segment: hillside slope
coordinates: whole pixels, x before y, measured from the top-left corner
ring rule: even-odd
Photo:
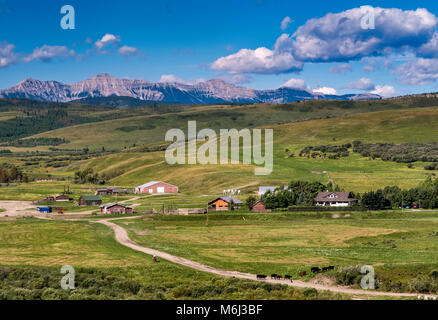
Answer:
[[[337,159],[312,159],[297,156],[300,150],[307,145],[338,144],[361,140],[365,142],[424,142],[438,141],[438,107],[392,111],[386,111],[346,116],[341,118],[324,119],[307,121],[274,126],[274,171],[269,176],[255,176],[252,165],[179,165],[171,166],[164,162],[164,152],[134,153],[120,153],[97,158],[83,164],[82,168],[90,167],[99,172],[118,175],[110,182],[117,185],[135,186],[149,180],[163,180],[179,185],[182,192],[198,193],[203,192],[220,192],[225,188],[241,188],[254,191],[259,184],[268,185],[276,185],[285,184],[294,179],[327,182],[332,180],[345,189],[361,192],[391,184],[403,187],[412,187],[423,181],[430,172],[424,171],[422,163],[414,164],[414,168],[408,168],[405,164],[379,160],[373,160],[352,152],[348,157]],[[295,153],[294,157],[289,157],[290,153]]]

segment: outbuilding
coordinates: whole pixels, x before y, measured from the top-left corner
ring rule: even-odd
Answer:
[[[208,210],[211,211],[229,211],[239,209],[243,203],[243,202],[233,197],[229,196],[222,196],[208,203]]]
[[[262,201],[259,201],[255,203],[251,209],[252,212],[265,212],[267,211],[265,205]]]
[[[92,195],[85,195],[80,197],[78,203],[82,206],[93,206],[100,205],[102,204],[102,200],[100,196]]]
[[[55,196],[54,200],[57,201],[68,201],[70,200],[69,196],[68,196],[64,194],[59,194],[61,195]]]
[[[149,182],[144,184],[136,187],[135,189],[135,193],[139,194],[140,193],[148,193],[152,194],[159,193],[178,193],[178,187],[165,182],[159,181],[151,181]]]
[[[114,203],[110,203],[108,204],[103,205],[99,208],[101,209],[101,213],[106,214],[129,214],[133,213],[133,208],[128,206],[121,205],[121,204]]]

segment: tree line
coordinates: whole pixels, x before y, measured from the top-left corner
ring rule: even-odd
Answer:
[[[430,175],[427,179],[414,188],[404,190],[397,186],[387,186],[382,189],[366,192],[362,194],[351,192],[351,197],[358,199],[359,203],[355,205],[368,209],[382,209],[408,207],[414,207],[428,209],[438,208],[438,179],[433,179]],[[294,206],[299,206],[306,207],[313,206],[315,198],[318,192],[329,191],[333,192],[340,191],[340,187],[333,185],[330,181],[327,185],[319,182],[295,181],[291,181],[286,189],[278,188],[273,191],[268,191],[261,197],[261,201],[265,204],[266,208],[271,209],[286,208]],[[259,200],[255,197],[251,195],[246,201],[247,208],[251,208]]]
[[[0,182],[2,183],[17,182],[28,182],[29,178],[22,170],[18,168],[15,165],[3,164],[1,165],[0,166]]]

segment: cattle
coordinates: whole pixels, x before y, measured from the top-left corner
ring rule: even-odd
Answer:
[[[298,274],[302,277],[304,276],[307,275],[307,271],[302,271]]]
[[[321,269],[318,267],[312,267],[311,270],[312,273],[317,273],[321,272]]]
[[[276,275],[276,280],[281,280],[282,278],[282,276],[280,275]]]
[[[257,274],[257,280],[265,280],[267,276],[263,274]]]
[[[322,270],[324,272],[331,270],[334,270],[334,266],[326,266],[328,267],[323,267]]]
[[[290,275],[286,275],[285,274],[284,279],[289,280],[291,281],[289,282],[293,282],[293,281]]]
[[[276,279],[277,278],[277,274],[271,274],[271,279]]]

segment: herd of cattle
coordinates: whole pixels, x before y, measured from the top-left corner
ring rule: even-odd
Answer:
[[[329,266],[321,268],[317,267],[313,267],[309,270],[313,273],[316,273],[325,272],[330,270],[334,270],[335,267],[333,266]],[[277,280],[282,280],[283,278],[281,275],[275,274],[271,274],[270,279]],[[257,280],[266,280],[267,276],[263,274],[257,274]],[[286,274],[283,279],[293,281],[291,276]],[[302,277],[306,275],[307,275],[307,271],[302,271],[298,274]]]

